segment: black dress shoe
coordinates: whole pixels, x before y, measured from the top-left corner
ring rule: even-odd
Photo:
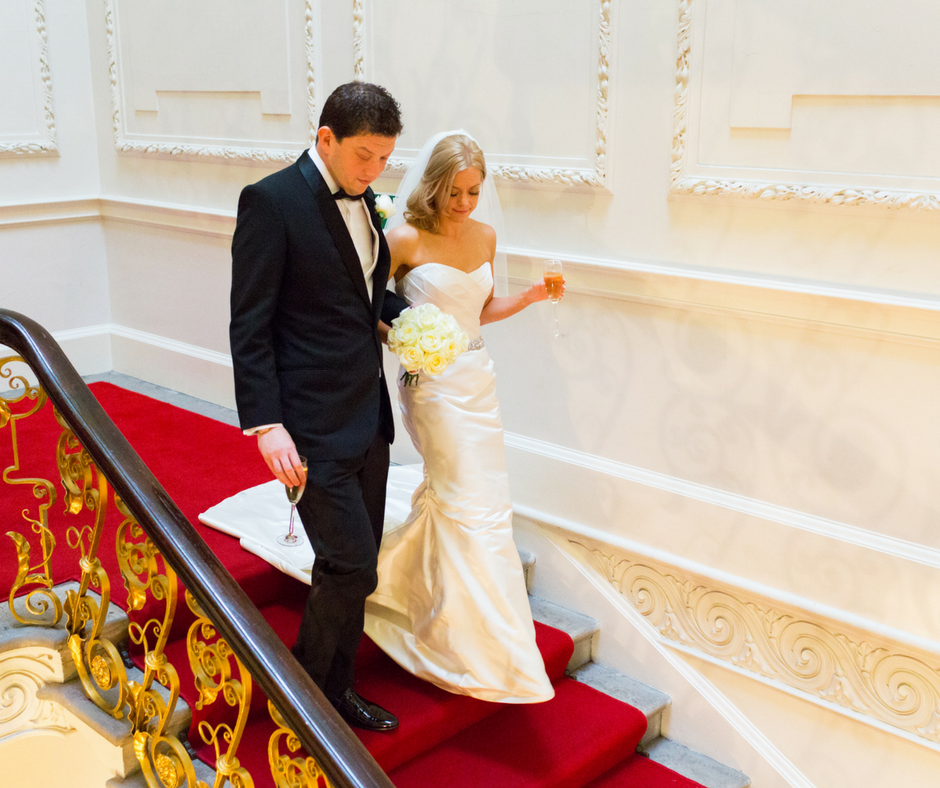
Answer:
[[[397,717],[379,706],[364,699],[351,689],[347,689],[339,699],[333,701],[334,706],[346,722],[352,726],[373,731],[390,731],[395,729],[400,725]]]

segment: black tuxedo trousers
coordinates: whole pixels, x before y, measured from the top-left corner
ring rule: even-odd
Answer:
[[[283,424],[308,462],[308,482],[298,510],[316,555],[311,587],[294,653],[328,697],[334,699],[353,684],[353,661],[361,639],[365,597],[375,589],[377,551],[381,537],[390,441],[394,438],[391,407],[382,369],[382,347],[376,328],[380,317],[389,323],[406,305],[385,290],[390,260],[370,189],[364,197],[379,237],[379,252],[373,276],[373,298],[369,297],[359,257],[333,196],[306,151],[294,164],[242,190],[232,249],[233,263],[230,336],[239,416],[242,429],[277,423]]]

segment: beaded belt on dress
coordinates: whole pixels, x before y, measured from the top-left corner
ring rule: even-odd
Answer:
[[[477,350],[482,349],[485,345],[484,341],[481,335],[469,341],[468,350]]]

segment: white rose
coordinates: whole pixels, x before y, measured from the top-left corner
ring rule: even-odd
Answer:
[[[440,352],[447,358],[449,362],[453,362],[462,351],[460,346],[459,339],[453,338],[446,341],[441,347]]]
[[[433,352],[426,356],[424,362],[424,371],[429,375],[433,376],[440,375],[449,366],[448,362],[443,355],[437,352]]]
[[[426,353],[438,352],[442,343],[442,338],[440,334],[434,330],[423,332],[418,341],[418,346]]]
[[[469,335],[465,332],[461,332],[458,339],[461,350],[463,352],[467,350],[469,346]]]
[[[385,194],[378,194],[375,203],[376,211],[382,219],[386,219],[390,218],[396,214],[397,210],[394,205],[393,201],[389,195]]]
[[[437,327],[440,314],[440,310],[432,304],[426,304],[421,307],[417,317],[418,323],[423,330],[433,329]]]
[[[394,330],[396,335],[396,339],[399,346],[406,346],[413,345],[417,339],[418,333],[417,328],[409,323],[400,323]]]
[[[421,368],[425,360],[423,352],[415,346],[403,348],[398,355],[402,365],[408,373],[413,373],[418,372]]]

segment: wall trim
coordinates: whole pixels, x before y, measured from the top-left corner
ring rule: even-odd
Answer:
[[[172,352],[229,368],[233,366],[230,354],[220,352],[146,332],[111,323],[108,327],[110,335],[131,340]]]
[[[488,166],[489,171],[496,179],[504,184],[579,186],[607,189],[607,141],[609,122],[609,85],[611,74],[610,60],[611,44],[611,0],[599,0],[598,26],[597,31],[598,53],[595,116],[595,138],[594,165],[590,168],[557,168],[512,164]],[[369,64],[365,53],[367,42],[363,31],[368,29],[368,17],[363,0],[353,0],[354,32],[354,58],[356,79],[365,79]],[[391,177],[400,177],[407,171],[413,160],[393,157],[389,160],[384,174]]]
[[[728,197],[763,202],[780,202],[795,201],[803,203],[848,206],[868,206],[878,208],[929,211],[940,209],[940,191],[909,191],[849,185],[824,185],[801,182],[772,181],[706,177],[687,174],[690,167],[688,144],[689,107],[690,101],[691,42],[695,8],[706,5],[704,0],[679,0],[673,137],[670,194],[698,197]]]
[[[663,474],[514,433],[505,432],[505,446],[592,471],[702,502],[821,536],[934,568],[940,568],[940,550],[880,534],[850,525],[830,520]],[[541,514],[537,519],[545,520]],[[569,523],[569,530],[575,530]]]
[[[653,558],[649,550],[635,550],[571,531],[566,523],[554,525],[541,516],[528,515],[550,532],[550,538],[586,570],[593,572],[652,627],[662,645],[727,669],[928,748],[940,752],[940,646],[859,618],[847,623],[843,613],[833,617],[831,609],[791,596],[785,600],[755,584],[728,577],[721,581],[664,559],[665,553]]]
[[[189,157],[239,163],[292,163],[303,149],[295,148],[259,148],[233,145],[228,146],[130,140],[126,136],[122,110],[115,20],[116,0],[105,0],[105,18],[111,91],[113,132],[117,151],[156,157]],[[307,69],[306,77],[307,87],[306,103],[308,123],[308,139],[304,146],[311,144],[317,127],[318,114],[316,108],[316,63],[317,55],[314,0],[305,0],[305,53]]]
[[[33,14],[36,25],[36,34],[38,38],[38,62],[36,63],[42,85],[42,108],[44,125],[40,132],[41,140],[0,143],[0,157],[56,154],[58,150],[56,135],[56,128],[53,107],[52,82],[48,56],[48,41],[43,0],[33,0]]]
[[[583,257],[542,250],[506,248],[511,279],[519,284],[531,281],[544,257],[562,257],[565,267],[569,294],[616,299],[665,308],[717,314],[886,341],[940,348],[940,297],[919,294],[831,284],[825,282],[639,261]],[[235,227],[236,212],[104,195],[0,205],[0,228],[103,219],[230,240]]]

